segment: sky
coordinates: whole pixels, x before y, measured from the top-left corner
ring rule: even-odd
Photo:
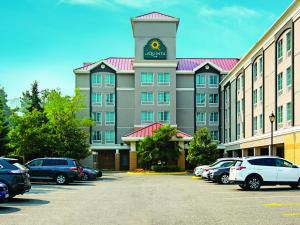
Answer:
[[[258,40],[294,0],[142,0],[0,0],[0,86],[4,87],[9,99],[20,97],[23,91],[29,89],[32,82],[37,80],[41,89],[48,89],[60,88],[63,94],[73,95],[75,85],[75,77],[73,73],[73,69],[81,66],[83,62],[94,62],[109,57],[132,57],[134,53],[134,43],[130,21],[130,18],[150,12],[157,11],[180,18],[180,22],[177,34],[177,57],[229,57],[238,58],[243,56]]]

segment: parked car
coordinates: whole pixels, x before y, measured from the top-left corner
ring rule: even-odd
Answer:
[[[230,183],[229,179],[229,175],[230,169],[234,164],[235,166],[236,161],[235,160],[233,161],[229,161],[225,163],[218,167],[214,167],[211,169],[209,171],[210,180],[211,180],[220,184],[228,184]]]
[[[82,180],[93,180],[98,178],[96,177],[102,177],[102,172],[99,170],[98,170],[91,168],[87,167],[83,167],[83,173],[84,175],[82,176]]]
[[[234,161],[239,158],[223,158],[221,159],[220,159],[209,167],[204,169],[204,170],[201,176],[202,176],[202,178],[210,180],[210,175],[209,177],[210,171],[213,167],[214,168],[220,167],[225,163]]]
[[[29,171],[31,181],[54,181],[58,184],[68,184],[68,183],[73,181],[79,177],[80,175],[80,166],[78,162],[76,160],[68,158],[39,158],[31,161],[25,164]]]
[[[31,185],[29,177],[28,170],[23,165],[19,164],[17,159],[7,158],[1,158],[0,156],[0,182],[4,183],[7,187],[8,188],[9,198],[12,198],[17,195],[22,194],[29,191],[31,189]]]
[[[255,191],[260,189],[261,186],[266,185],[289,185],[293,188],[298,188],[300,181],[300,168],[292,163],[286,160],[279,157],[261,156],[251,157],[241,159],[236,162],[235,166],[230,168],[229,180],[240,186],[241,188]]]
[[[9,196],[7,185],[1,182],[0,183],[0,203],[6,200]]]
[[[202,176],[202,173],[206,170],[207,172],[209,168],[214,166],[219,162],[225,160],[230,159],[232,158],[220,158],[216,160],[217,161],[210,165],[205,165],[197,166],[194,170],[194,175],[197,176]]]

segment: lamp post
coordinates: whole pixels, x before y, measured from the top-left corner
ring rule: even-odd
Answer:
[[[275,116],[273,112],[272,112],[269,117],[271,124],[271,144],[269,150],[269,156],[273,155],[272,154],[273,146],[273,124],[275,121]]]

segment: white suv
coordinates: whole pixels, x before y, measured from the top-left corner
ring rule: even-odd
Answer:
[[[241,159],[236,162],[235,166],[230,168],[229,180],[237,184],[244,189],[255,190],[259,190],[262,185],[275,185],[279,184],[284,185],[289,185],[293,188],[297,188],[300,184],[300,168],[292,163],[283,159],[278,157],[262,156],[256,157],[249,157]]]

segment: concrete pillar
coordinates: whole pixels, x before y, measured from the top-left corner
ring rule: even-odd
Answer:
[[[256,147],[254,149],[254,156],[260,156],[260,148]]]
[[[131,171],[135,171],[137,168],[137,157],[136,146],[136,142],[131,142],[130,145],[129,162],[130,160],[129,165],[130,172]]]
[[[120,154],[118,149],[116,149],[115,156],[115,171],[120,171]]]
[[[248,155],[248,149],[242,149],[242,157],[247,157]]]
[[[273,145],[272,155],[275,156],[277,155],[277,147]]]
[[[233,150],[235,151],[232,151],[232,157],[238,157],[238,153],[237,150]]]
[[[181,141],[178,143],[180,148],[180,153],[177,164],[180,170],[183,170],[181,171],[185,170],[185,156],[184,143],[185,142]]]
[[[92,152],[93,158],[93,168],[98,169],[99,165],[98,162],[98,152]]]

